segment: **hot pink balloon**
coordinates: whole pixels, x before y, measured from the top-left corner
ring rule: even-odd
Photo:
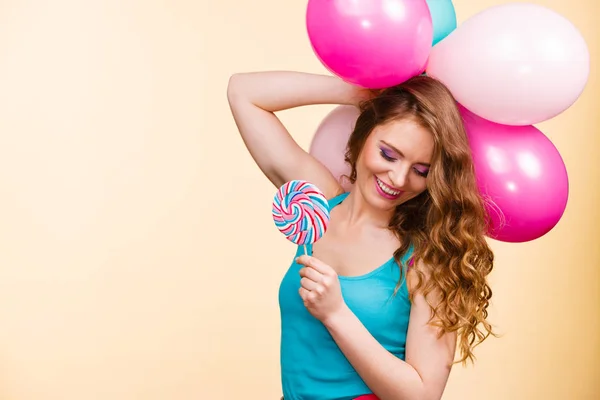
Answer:
[[[590,70],[590,58],[587,44],[578,30],[569,20],[552,10],[540,5],[524,3],[510,3],[491,7],[469,18],[443,40],[432,48],[427,68],[427,74],[440,80],[448,86],[457,100],[466,108],[487,120],[508,125],[531,125],[553,118],[567,109],[577,100],[585,88]]]
[[[310,146],[309,153],[326,166],[346,191],[350,190],[352,186],[348,180],[342,177],[344,175],[349,175],[351,171],[349,165],[345,163],[344,157],[348,140],[354,128],[357,119],[359,115],[359,111],[356,107],[347,105],[342,105],[333,109],[323,120],[317,129]]]
[[[564,212],[567,204],[569,187],[567,172],[562,159],[557,149],[543,133],[533,126],[511,126],[498,124],[484,119],[461,107],[461,111],[471,146],[479,188],[482,194],[492,202],[489,208],[492,225],[489,236],[500,241],[509,242],[522,242],[534,240],[544,235],[556,226]]]
[[[349,83],[368,88],[383,88],[401,83],[413,76],[421,74],[425,68],[433,40],[433,28],[431,15],[426,0],[309,0],[307,9],[306,22],[309,37],[313,50],[323,65],[333,73]]]

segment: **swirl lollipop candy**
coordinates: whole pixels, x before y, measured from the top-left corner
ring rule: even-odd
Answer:
[[[308,182],[300,180],[292,180],[281,186],[275,195],[273,203],[272,214],[275,224],[280,231],[292,242],[299,245],[304,245],[305,255],[306,253],[306,245],[314,243],[322,237],[326,231],[330,219],[328,202],[323,193],[314,185]]]

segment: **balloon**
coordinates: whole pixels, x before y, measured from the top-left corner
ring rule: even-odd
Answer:
[[[547,120],[561,113],[572,105],[581,94],[588,80],[590,58],[586,42],[576,28],[566,19],[552,10],[538,5],[523,3],[511,3],[492,7],[468,19],[442,41],[432,48],[426,74],[445,83],[459,102],[473,113],[491,121],[508,125],[530,125]]]
[[[396,85],[424,71],[433,41],[433,29],[431,15],[425,0],[309,0],[307,9],[306,20],[308,35],[313,49],[317,57],[328,70],[347,82],[367,88],[378,89]]]
[[[341,184],[345,191],[349,191],[353,185],[347,180],[341,175],[349,175],[351,171],[350,166],[344,162],[344,157],[348,140],[354,128],[356,120],[359,115],[359,111],[357,107],[346,105],[342,105],[333,109],[323,120],[317,129],[310,146],[309,153],[325,165],[334,176]]]
[[[461,111],[467,132],[473,156],[479,189],[484,197],[492,201],[488,206],[491,222],[490,237],[505,242],[523,242],[536,239],[546,234],[556,225],[563,215],[568,199],[568,178],[566,168],[558,151],[552,143],[543,133],[533,126],[512,126],[499,124],[483,119],[460,106]]]
[[[451,33],[457,26],[457,20],[455,10],[451,0],[427,0],[432,20],[433,30],[433,40],[432,45],[435,45]]]

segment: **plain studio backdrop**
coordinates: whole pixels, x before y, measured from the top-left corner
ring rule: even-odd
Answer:
[[[277,297],[279,283],[292,259],[295,249],[276,229],[270,215],[274,189],[251,160],[237,132],[227,104],[226,86],[233,72],[280,69],[326,73],[311,50],[305,27],[306,1],[255,0],[251,1],[134,0],[72,1],[1,0],[0,5],[0,400],[39,400],[278,399],[281,394],[279,371],[279,313]],[[570,176],[570,199],[564,217],[553,231],[535,242],[515,244],[490,241],[498,260],[490,281],[494,291],[491,319],[502,338],[491,338],[478,348],[476,366],[453,369],[444,400],[598,399],[600,395],[600,227],[598,76],[598,30],[596,0],[535,0],[561,13],[580,29],[590,47],[592,67],[588,85],[579,102],[558,117],[539,125],[561,152]],[[280,115],[302,146],[307,149],[317,125],[333,106],[314,106],[285,112]],[[459,22],[502,0],[454,0]]]

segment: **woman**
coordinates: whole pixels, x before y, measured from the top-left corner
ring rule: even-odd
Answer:
[[[452,95],[441,83],[427,76],[417,76],[400,85],[375,93],[350,85],[335,77],[295,72],[276,72],[233,74],[228,85],[228,97],[233,116],[246,146],[261,170],[277,188],[288,181],[296,179],[309,181],[321,189],[329,200],[330,223],[326,234],[303,255],[300,247],[281,284],[279,296],[282,323],[281,364],[284,400],[309,399],[353,399],[370,394],[381,399],[441,399],[458,346],[460,351],[460,361],[473,360],[473,348],[493,332],[486,318],[491,291],[485,279],[493,266],[493,255],[485,240],[487,218],[477,188],[470,150],[460,115]],[[355,184],[348,194],[328,170],[296,143],[274,113],[281,110],[312,104],[346,104],[360,106],[361,112],[348,143],[346,158],[351,167],[350,181]]]

